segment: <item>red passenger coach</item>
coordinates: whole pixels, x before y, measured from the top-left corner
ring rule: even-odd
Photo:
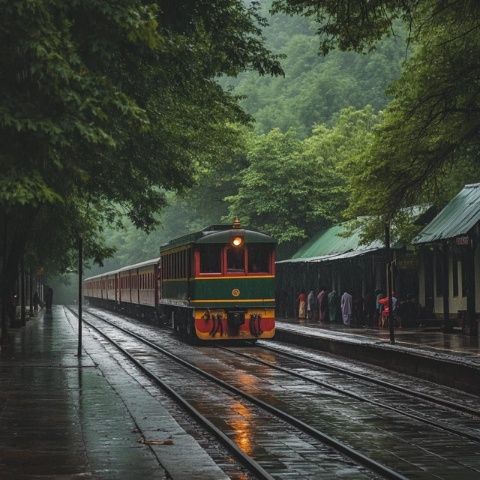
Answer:
[[[84,288],[85,296],[91,305],[109,309],[120,310],[132,315],[138,315],[155,314],[155,308],[157,296],[159,277],[159,264],[160,258],[156,258],[150,260],[85,279],[84,284]]]

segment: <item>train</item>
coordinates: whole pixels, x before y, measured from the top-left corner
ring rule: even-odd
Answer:
[[[172,240],[160,247],[160,256],[137,264],[126,266],[117,270],[86,278],[83,283],[84,297],[90,305],[126,313],[131,316],[150,318],[159,323],[169,323],[182,339],[192,342],[227,340],[253,341],[272,338],[275,333],[275,255],[276,241],[271,237],[258,231],[242,228],[237,218],[232,225],[212,225],[201,230]]]

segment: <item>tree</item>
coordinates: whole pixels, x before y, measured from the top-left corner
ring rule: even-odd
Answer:
[[[273,0],[272,11],[276,13],[298,14],[314,19],[317,25],[317,32],[321,39],[320,48],[324,55],[337,47],[343,50],[350,50],[360,52],[370,50],[382,37],[390,35],[394,32],[395,22],[399,19],[410,25],[418,12],[425,4],[440,7],[446,2],[440,0],[341,0]]]
[[[400,24],[397,37],[381,39],[375,50],[366,55],[353,52],[332,51],[326,56],[318,55],[318,39],[315,34],[315,21],[297,16],[291,17],[277,13],[269,17],[269,25],[263,30],[267,44],[274,51],[285,56],[281,64],[286,75],[277,77],[260,77],[253,72],[244,72],[235,78],[224,78],[220,80],[223,86],[232,88],[234,93],[243,96],[241,103],[245,110],[255,116],[255,128],[258,133],[266,133],[274,128],[280,128],[283,132],[293,127],[302,138],[311,134],[313,126],[318,123],[333,124],[333,118],[340,110],[351,106],[359,110],[366,105],[372,105],[375,110],[383,109],[388,102],[388,98],[385,92],[386,87],[400,75],[401,65],[406,55],[405,30]],[[266,11],[270,5],[271,0],[264,0],[262,4]]]
[[[267,134],[252,138],[248,150],[247,157],[249,165],[240,175],[240,184],[237,193],[226,198],[229,205],[230,216],[240,215],[243,223],[261,229],[275,237],[279,243],[285,245],[285,252],[315,232],[340,220],[342,211],[346,206],[347,193],[345,187],[345,180],[349,167],[349,162],[353,155],[363,150],[371,140],[371,130],[377,119],[371,107],[367,107],[363,110],[345,109],[338,115],[333,126],[316,125],[311,136],[302,141],[297,139],[294,131],[283,133],[276,128]]]
[[[87,0],[66,2],[2,0],[2,26],[0,37],[3,48],[0,56],[2,99],[0,103],[0,129],[1,149],[0,208],[3,257],[0,285],[4,301],[9,297],[19,260],[27,245],[35,245],[32,226],[37,221],[52,227],[51,236],[57,236],[60,225],[66,232],[65,238],[74,239],[70,233],[82,226],[92,228],[93,215],[98,214],[100,219],[112,221],[120,213],[125,212],[136,226],[148,229],[153,224],[155,212],[165,204],[165,190],[181,190],[193,182],[195,165],[206,156],[217,151],[215,145],[222,142],[225,122],[248,120],[234,97],[222,91],[214,79],[221,74],[234,75],[245,69],[253,69],[263,74],[281,74],[277,59],[264,48],[260,27],[263,22],[256,5],[245,6],[241,1],[175,2],[135,0]]]
[[[361,51],[373,48],[382,36],[391,35],[398,17],[409,23],[413,53],[406,63],[400,79],[391,86],[390,94],[394,97],[385,112],[380,126],[370,148],[358,158],[358,175],[352,179],[352,197],[351,214],[380,214],[391,218],[401,207],[424,201],[438,201],[439,184],[445,184],[445,171],[466,169],[463,178],[467,181],[473,181],[467,175],[478,162],[478,141],[480,130],[479,72],[480,36],[480,3],[472,0],[443,1],[439,0],[412,0],[342,1],[321,0],[315,1],[279,0],[274,3],[276,9],[312,16],[317,20],[321,36],[321,47],[324,52],[336,47]]]

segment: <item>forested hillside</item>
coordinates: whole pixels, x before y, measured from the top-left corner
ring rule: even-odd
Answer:
[[[397,36],[382,41],[375,50],[367,54],[358,54],[349,52],[333,51],[326,56],[319,55],[318,37],[316,35],[317,26],[312,21],[303,17],[277,14],[269,17],[269,26],[264,29],[267,45],[276,53],[285,55],[282,64],[285,73],[285,77],[262,77],[253,72],[245,72],[233,79],[222,79],[221,84],[226,88],[233,88],[234,93],[245,97],[240,104],[256,119],[255,128],[257,132],[265,133],[277,127],[284,131],[292,127],[301,137],[310,134],[313,125],[317,123],[331,123],[335,114],[343,108],[349,107],[362,108],[366,105],[370,105],[377,110],[382,109],[387,103],[385,88],[400,75],[401,64],[407,53],[406,44],[403,37]],[[271,1],[265,1],[264,11],[267,16]]]
[[[108,230],[103,233],[111,245],[117,248],[115,258],[106,261],[104,268],[92,267],[91,274],[158,255],[160,244],[173,237],[209,224],[229,221],[237,213],[243,222],[274,234],[279,240],[281,254],[286,255],[317,229],[339,219],[346,205],[345,176],[350,159],[370,141],[370,133],[377,120],[377,112],[387,104],[386,87],[400,75],[401,65],[407,53],[405,41],[399,36],[385,39],[369,54],[334,51],[323,57],[319,52],[316,27],[312,21],[299,16],[269,15],[270,0],[261,5],[270,25],[263,30],[269,47],[276,53],[283,55],[282,64],[285,76],[259,76],[257,72],[245,72],[234,78],[221,77],[219,81],[223,88],[241,97],[240,104],[253,118],[251,129],[231,125],[232,137],[237,139],[220,157],[206,163],[198,158],[197,184],[181,197],[170,195],[170,204],[161,216],[159,226],[148,235],[136,229],[126,220],[124,230]]]

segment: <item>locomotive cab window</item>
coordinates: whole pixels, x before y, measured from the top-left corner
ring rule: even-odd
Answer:
[[[268,245],[248,245],[248,273],[269,273],[270,269],[270,255],[271,249]]]
[[[199,247],[200,261],[200,273],[221,273],[221,246],[211,245]]]
[[[245,249],[242,247],[231,247],[227,249],[226,255],[227,261],[227,273],[241,273],[245,272]]]

